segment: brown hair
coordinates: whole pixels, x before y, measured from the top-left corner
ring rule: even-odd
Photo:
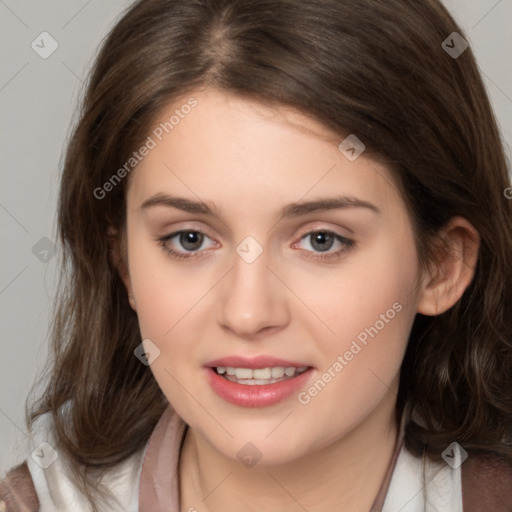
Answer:
[[[125,180],[99,200],[93,193],[119,169],[150,132],[153,119],[171,101],[205,85],[268,103],[295,107],[341,135],[354,133],[366,144],[366,153],[389,166],[404,194],[415,228],[419,259],[424,266],[431,261],[432,236],[455,215],[466,217],[479,232],[481,243],[475,277],[457,305],[437,317],[416,316],[402,369],[398,406],[407,413],[405,445],[415,453],[438,456],[454,439],[469,451],[492,451],[512,458],[509,436],[512,429],[512,204],[502,193],[508,184],[507,167],[499,131],[471,47],[455,59],[442,49],[442,42],[454,31],[465,34],[437,0],[141,0],[131,6],[106,38],[90,76],[79,119],[70,139],[63,170],[58,210],[59,237],[63,247],[59,301],[52,324],[52,353],[49,383],[42,397],[27,412],[27,425],[47,411],[52,414],[60,446],[81,475],[84,493],[99,493],[96,470],[106,470],[144,446],[168,402],[149,370],[132,353],[141,342],[137,319],[109,251],[125,228]],[[74,405],[64,414],[57,411],[70,399]]]

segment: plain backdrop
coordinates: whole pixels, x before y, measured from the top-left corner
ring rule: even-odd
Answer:
[[[0,135],[1,139],[0,232],[2,252],[0,272],[1,351],[0,362],[0,477],[11,467],[27,458],[33,448],[28,440],[24,419],[25,400],[35,377],[43,366],[47,354],[49,315],[55,291],[57,258],[52,254],[55,237],[55,217],[58,179],[62,152],[69,133],[85,76],[100,43],[121,13],[131,2],[127,0],[54,0],[48,3],[37,0],[0,0]],[[445,4],[465,31],[467,39],[474,51],[501,127],[509,162],[512,135],[512,0],[445,0]],[[43,58],[56,44],[58,48],[49,56]]]

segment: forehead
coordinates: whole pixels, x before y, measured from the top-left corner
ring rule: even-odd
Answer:
[[[253,202],[270,207],[271,202],[280,203],[295,201],[302,197],[336,192],[370,199],[382,205],[400,200],[392,175],[388,169],[363,154],[351,162],[338,148],[344,137],[336,134],[317,121],[289,107],[265,105],[259,102],[215,90],[205,90],[178,98],[155,116],[149,136],[154,142],[154,146],[131,173],[127,201],[140,205],[149,195],[167,191],[191,197],[211,198],[224,204],[243,201],[248,209]],[[196,103],[193,108],[184,108],[192,97]]]

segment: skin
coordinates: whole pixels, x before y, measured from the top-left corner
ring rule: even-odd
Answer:
[[[396,442],[397,428],[394,414],[400,367],[416,312],[435,316],[455,304],[473,277],[478,247],[478,234],[464,218],[454,218],[439,235],[452,248],[451,255],[439,251],[439,261],[431,273],[419,267],[410,216],[389,170],[364,154],[350,162],[336,147],[344,139],[301,113],[282,107],[272,107],[208,88],[191,94],[199,103],[139,164],[130,176],[127,197],[127,262],[119,267],[133,308],[137,312],[142,339],[150,339],[162,352],[149,367],[172,406],[190,427],[180,457],[180,510],[216,511],[263,510],[282,511],[369,510],[381,484]],[[315,368],[305,391],[345,352],[358,334],[374,324],[397,302],[403,309],[307,404],[300,404],[296,395],[264,408],[246,408],[225,402],[210,388],[202,367],[209,361],[226,355],[269,355],[302,362]],[[310,213],[296,218],[281,218],[280,211],[288,203],[345,195],[371,202],[379,211],[356,207]],[[161,205],[141,209],[142,202],[161,192],[216,205],[218,216],[196,214]],[[324,261],[313,258],[322,253],[308,232],[326,230],[355,241],[353,246],[339,257]],[[181,229],[199,230],[207,235],[194,251],[201,256],[182,261],[171,258],[166,248],[189,254],[177,235],[163,247],[156,240]],[[251,235],[264,250],[250,265],[236,253],[236,247]],[[237,451],[249,441],[263,454],[257,465],[248,468],[237,458]],[[154,125],[167,119],[189,96],[164,109]],[[336,241],[325,252],[332,254],[345,246]]]

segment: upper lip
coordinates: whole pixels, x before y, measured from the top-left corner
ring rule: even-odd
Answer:
[[[252,368],[250,369],[273,367],[305,367],[310,366],[304,363],[277,358],[265,355],[261,355],[255,357],[229,356],[213,360],[204,365],[208,367],[217,367],[221,366],[225,367],[244,368]]]

